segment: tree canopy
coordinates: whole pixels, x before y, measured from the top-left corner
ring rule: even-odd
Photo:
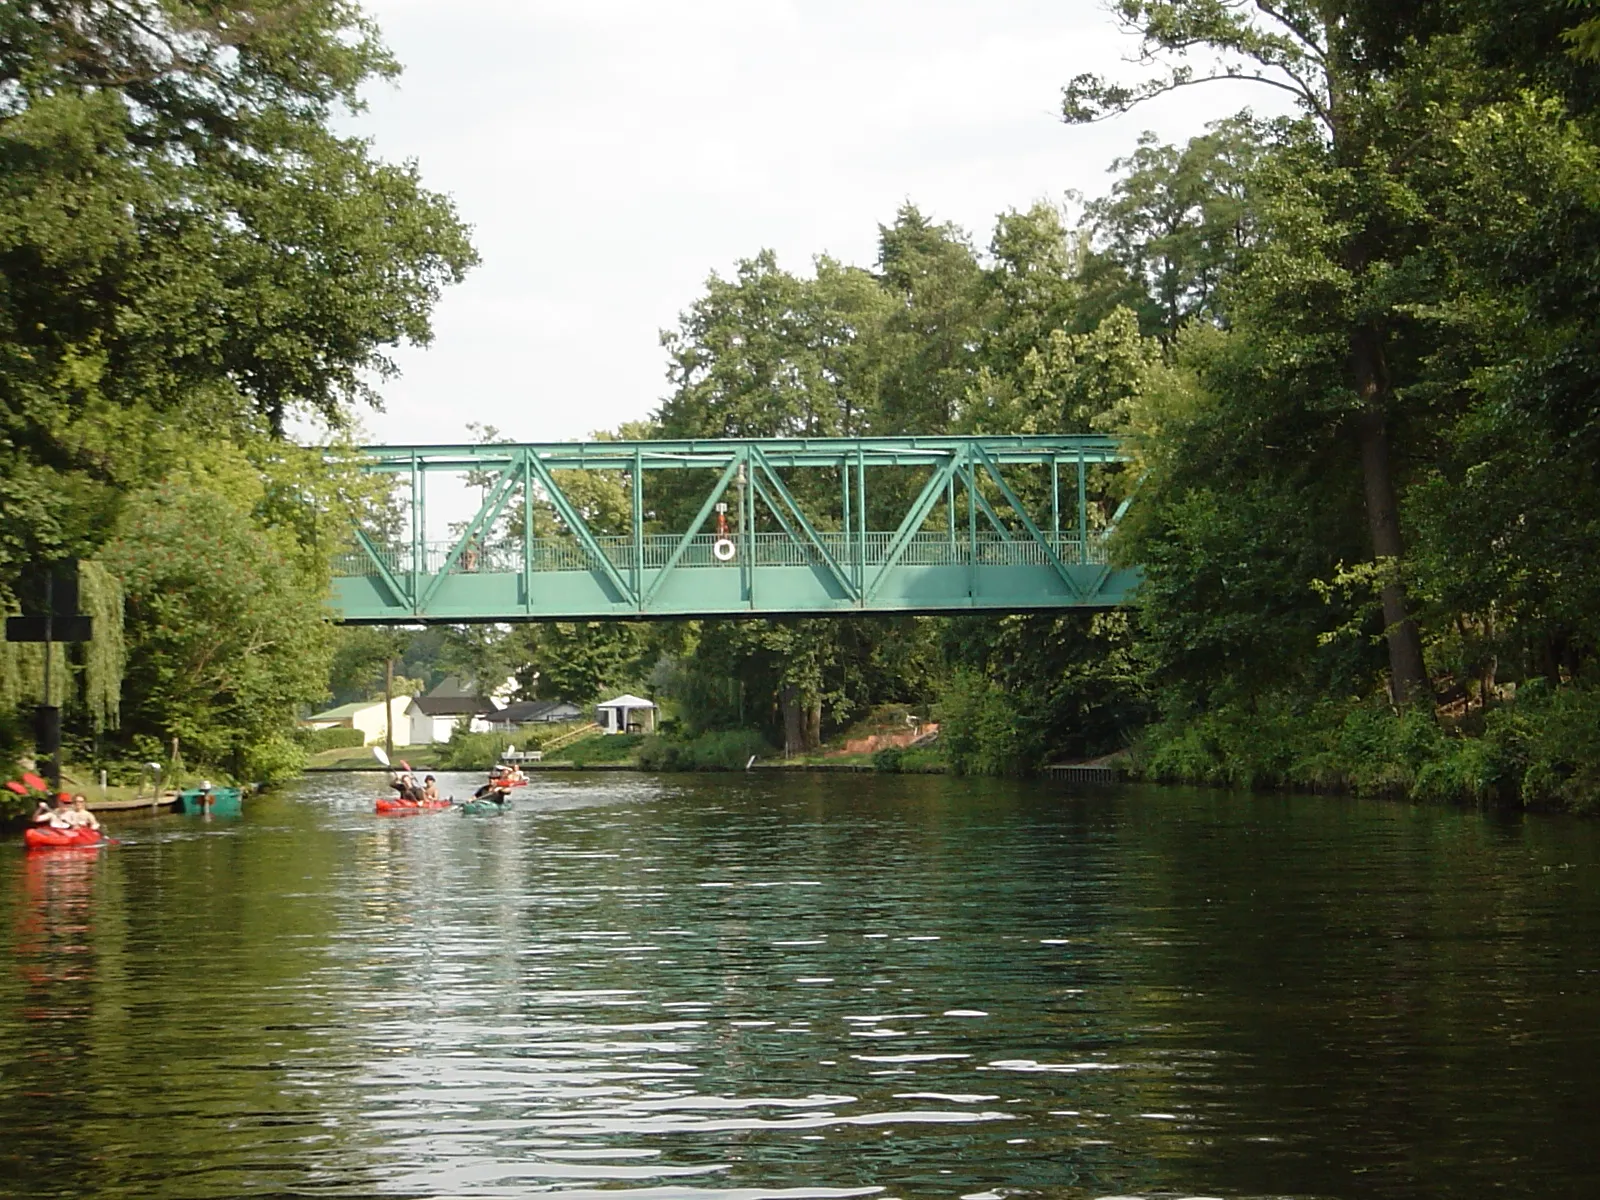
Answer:
[[[239,570],[332,552],[332,542],[306,543],[315,523],[287,511],[337,503],[336,492],[305,475],[292,505],[239,506],[226,489],[271,480],[276,450],[292,427],[342,432],[375,397],[374,384],[393,372],[390,348],[429,340],[432,304],[476,259],[450,201],[424,188],[415,165],[382,163],[362,140],[335,133],[333,117],[359,107],[359,87],[398,69],[358,6],[339,0],[25,0],[0,10],[0,493],[8,518],[0,528],[0,601],[25,564],[71,555],[94,557],[130,527],[167,539],[197,536],[208,512],[232,540]],[[182,671],[178,648],[146,641],[149,605],[187,603],[188,582],[147,574],[168,594],[137,593],[130,628],[134,662],[175,673],[158,694],[130,676],[140,723],[179,730],[182,704],[200,703],[212,685]],[[294,564],[310,589],[281,601],[307,620],[284,625],[308,649],[320,640],[320,570]],[[240,448],[251,466],[240,475],[191,473],[180,485],[177,464],[208,459],[237,465]],[[292,526],[303,541],[268,552],[255,538],[289,535]]]

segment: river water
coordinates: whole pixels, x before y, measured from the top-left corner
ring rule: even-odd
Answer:
[[[1600,824],[1328,800],[1130,789],[1078,796],[1055,787],[923,777],[539,775],[507,815],[380,819],[371,812],[376,776],[320,776],[251,803],[242,819],[124,818],[121,845],[96,853],[0,851],[0,1194],[43,1197],[528,1196],[735,1200],[853,1196],[1563,1197],[1600,1195],[1600,1142],[1593,1130],[1600,1030]],[[445,791],[464,796],[472,780],[445,776]]]

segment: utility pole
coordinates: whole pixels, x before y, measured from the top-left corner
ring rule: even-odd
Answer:
[[[387,756],[392,757],[394,752],[392,699],[394,675],[394,660],[391,656],[385,658],[385,686],[384,690],[385,710],[385,752]]]
[[[43,666],[43,703],[36,711],[36,740],[38,753],[45,757],[46,776],[53,792],[59,793],[61,782],[61,719],[60,708],[52,703],[52,668],[54,627],[54,568],[45,572],[45,596],[43,626],[44,659]]]

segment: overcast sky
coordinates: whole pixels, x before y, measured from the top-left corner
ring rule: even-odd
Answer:
[[[1188,90],[1104,126],[1068,128],[1056,117],[1062,85],[1082,71],[1134,77],[1122,59],[1133,49],[1096,0],[365,0],[406,71],[396,85],[377,85],[355,127],[387,159],[417,159],[427,185],[454,198],[484,262],[438,306],[432,347],[399,352],[403,376],[382,386],[387,410],[366,418],[371,440],[394,443],[463,441],[467,421],[487,422],[518,441],[568,440],[650,413],[666,390],[659,334],[698,296],[707,277],[768,246],[790,270],[805,270],[818,252],[865,266],[873,263],[877,228],[908,198],[937,220],[955,221],[986,246],[996,213],[1077,192],[1103,192],[1109,167],[1146,128],[1177,141],[1247,104],[1274,106],[1271,96],[1243,85]]]

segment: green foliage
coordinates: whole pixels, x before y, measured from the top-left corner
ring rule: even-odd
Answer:
[[[761,758],[774,754],[771,745],[759,734],[748,730],[726,730],[703,733],[689,739],[679,740],[653,735],[645,738],[638,749],[638,760],[642,769],[665,772],[716,771],[743,771],[752,757]]]
[[[463,723],[458,723],[452,731],[449,741],[436,749],[438,768],[446,770],[487,770],[498,763],[509,746],[516,744],[521,746],[524,740],[515,735],[497,732],[474,733],[467,730]]]
[[[307,570],[292,536],[281,530],[263,530],[251,519],[250,473],[214,473],[207,467],[129,497],[116,539],[105,549],[104,564],[122,580],[126,594],[129,659],[124,725],[129,734],[154,738],[159,744],[178,736],[187,761],[225,766],[238,776],[263,746],[262,761],[277,769],[291,760],[286,750],[296,713],[323,698],[330,647],[321,604],[326,574]]]
[[[1490,712],[1483,741],[1491,754],[1489,778],[1501,797],[1520,799],[1524,805],[1572,809],[1588,813],[1600,812],[1600,689],[1592,685],[1549,688],[1540,681],[1518,691],[1515,703]]]
[[[957,672],[941,699],[938,713],[942,741],[951,771],[959,775],[1031,775],[1043,763],[1044,749],[1037,715],[1026,711],[1010,693],[987,676],[969,669]]]
[[[580,767],[591,765],[626,762],[632,759],[645,743],[648,735],[636,734],[613,734],[585,737],[553,752],[551,756],[551,761],[564,761]]]
[[[900,773],[904,764],[905,752],[901,747],[885,747],[873,753],[872,764],[875,771],[883,773]]]
[[[1489,803],[1590,811],[1600,809],[1600,690],[1589,687],[1548,688],[1538,683],[1519,690],[1516,700],[1491,709],[1478,732],[1447,728],[1420,711],[1397,714],[1385,705],[1360,700],[1303,702],[1291,693],[1262,697],[1249,707],[1220,705],[1201,715],[1152,727],[1135,750],[1134,765],[1146,778],[1242,788],[1269,787],[1340,791],[1434,801]]]
[[[350,728],[335,727],[317,730],[296,730],[295,739],[309,755],[333,749],[358,748],[365,745],[365,734],[360,730]]]
[[[276,784],[289,779],[303,771],[309,758],[308,752],[291,734],[279,729],[273,729],[244,743],[234,758],[231,773],[235,780],[244,783]]]
[[[531,681],[531,672],[537,672],[537,691],[540,697],[565,700],[584,708],[606,697],[602,694],[623,687],[641,673],[645,639],[641,625],[616,622],[591,622],[587,623],[553,623],[525,627],[527,650],[521,670]]]
[[[1240,271],[1257,236],[1249,179],[1268,148],[1283,134],[1245,115],[1212,125],[1207,132],[1180,147],[1163,145],[1149,132],[1140,137],[1136,151],[1112,165],[1120,175],[1105,198],[1089,203],[1086,216],[1094,232],[1094,250],[1082,269],[1093,306],[1123,304],[1138,313],[1141,328],[1171,348],[1178,334],[1193,321],[1225,321],[1226,283]]]

